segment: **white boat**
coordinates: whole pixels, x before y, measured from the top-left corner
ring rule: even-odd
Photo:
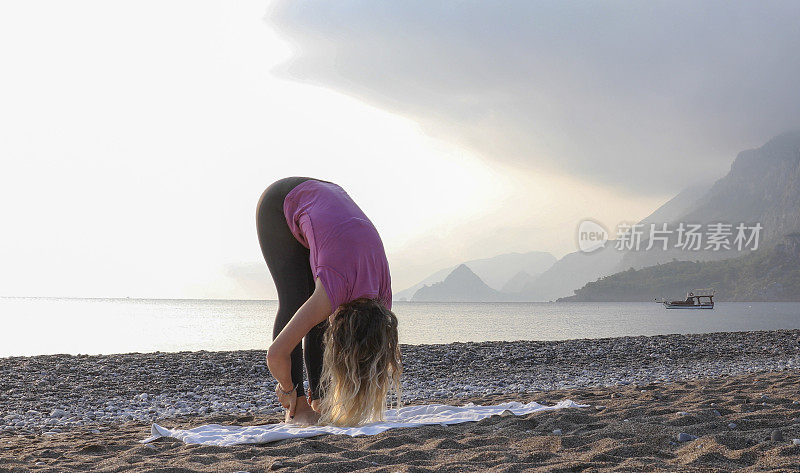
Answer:
[[[685,300],[668,301],[663,298],[655,301],[662,303],[666,309],[714,309],[714,303],[713,298],[715,294],[715,289],[696,289],[696,290],[689,292]]]

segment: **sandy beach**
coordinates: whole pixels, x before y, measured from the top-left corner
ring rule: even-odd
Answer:
[[[276,470],[313,472],[376,471],[384,472],[471,471],[715,471],[798,471],[800,462],[800,412],[800,331],[790,330],[542,342],[520,341],[403,346],[406,370],[403,383],[407,403],[416,404],[430,402],[491,404],[511,400],[549,404],[568,398],[592,407],[518,416],[495,417],[471,423],[392,430],[370,437],[327,436],[236,447],[190,446],[169,438],[142,445],[153,420],[167,427],[191,427],[211,422],[242,425],[280,422],[282,412],[273,399],[263,351],[162,353],[97,356],[43,356],[0,359],[0,472],[53,471],[263,472]]]

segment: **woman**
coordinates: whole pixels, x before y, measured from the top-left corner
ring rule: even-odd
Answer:
[[[267,362],[270,371],[277,380],[276,393],[281,404],[287,409],[286,422],[351,426],[383,419],[388,391],[394,389],[399,404],[401,365],[397,331],[397,319],[391,311],[391,291],[388,264],[380,237],[372,223],[342,188],[331,182],[304,177],[290,177],[276,181],[263,192],[257,207],[257,231],[261,249],[277,289],[279,302],[273,333],[273,342],[268,351]],[[305,393],[303,382],[303,359],[309,379],[309,392]]]

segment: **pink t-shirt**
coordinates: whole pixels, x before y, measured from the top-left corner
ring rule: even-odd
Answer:
[[[327,293],[334,311],[339,305],[361,297],[379,298],[387,308],[391,309],[391,283],[388,263],[380,236],[372,223],[344,190],[336,184],[309,179],[296,186],[286,195],[283,208],[287,223],[292,233],[301,244],[310,250],[310,265],[315,279],[319,278]]]

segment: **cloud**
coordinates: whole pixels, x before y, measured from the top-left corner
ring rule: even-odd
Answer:
[[[477,151],[483,158],[533,172],[542,171],[567,173],[577,178],[652,195],[723,175],[737,151],[757,146],[783,130],[800,127],[800,27],[800,2],[435,2],[428,0],[395,2],[278,2],[272,9],[268,18],[294,46],[295,55],[280,71],[292,78],[333,88],[416,120],[426,131]]]

